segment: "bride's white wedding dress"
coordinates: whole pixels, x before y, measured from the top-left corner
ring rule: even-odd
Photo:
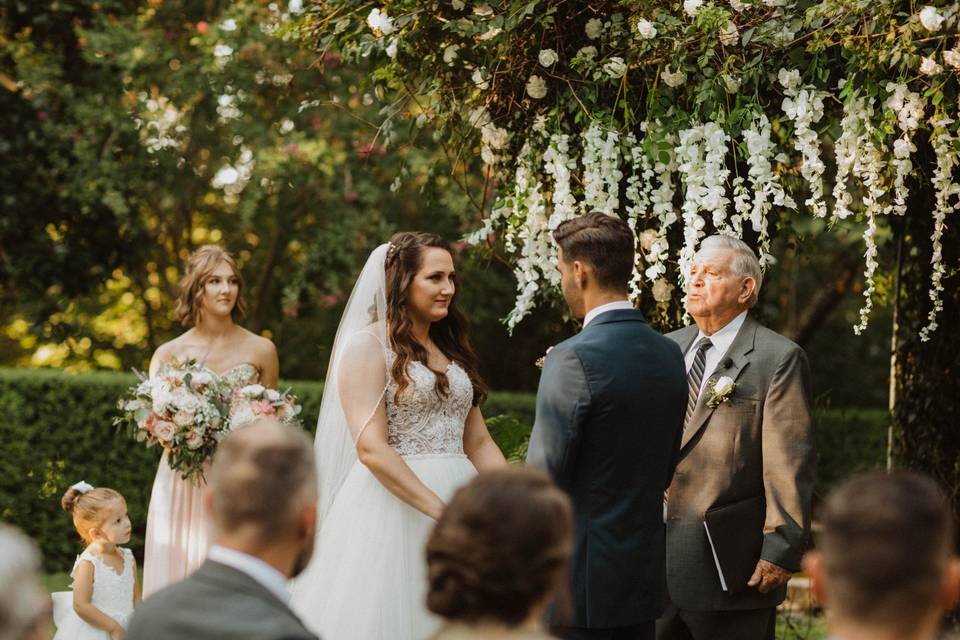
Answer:
[[[360,461],[354,461],[321,522],[313,562],[293,584],[292,606],[305,623],[322,637],[338,640],[421,640],[435,633],[441,621],[426,610],[425,543],[434,521],[392,495]],[[445,397],[435,391],[436,375],[422,363],[414,361],[407,369],[411,384],[396,400],[397,383],[388,375],[384,397],[389,444],[398,451],[419,479],[445,502],[477,472],[463,452],[463,435],[466,418],[472,406],[473,386],[467,373],[454,362],[446,370],[450,389]],[[386,365],[392,365],[394,354],[385,349]]]

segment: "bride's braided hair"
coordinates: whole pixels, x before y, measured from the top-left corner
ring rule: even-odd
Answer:
[[[429,247],[440,248],[452,254],[449,244],[442,238],[434,234],[422,232],[400,232],[391,238],[385,261],[387,321],[389,343],[396,356],[391,369],[391,374],[397,385],[396,399],[411,384],[406,370],[411,362],[418,361],[429,367],[427,350],[411,334],[413,326],[408,305],[409,288],[422,263],[423,250]],[[457,363],[468,374],[473,386],[473,405],[479,405],[486,396],[487,387],[478,373],[477,358],[468,338],[469,323],[456,304],[459,294],[457,289],[449,304],[447,315],[441,320],[431,323],[429,330],[430,337],[447,358]],[[449,383],[445,371],[435,371],[437,393],[445,397],[449,392]]]

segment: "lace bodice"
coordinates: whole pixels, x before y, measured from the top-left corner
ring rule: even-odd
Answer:
[[[219,375],[207,367],[209,371],[224,381],[232,388],[236,388],[257,383],[260,381],[260,371],[256,366],[250,363],[242,363],[231,368]]]
[[[412,384],[406,388],[399,400],[395,400],[397,384],[388,372],[385,406],[388,426],[388,443],[402,455],[427,454],[463,454],[463,436],[466,418],[472,406],[473,386],[468,374],[456,363],[450,363],[446,372],[449,382],[448,394],[444,397],[435,392],[436,374],[421,362],[415,361],[408,366],[408,374]],[[392,364],[395,354],[387,351],[388,367]]]
[[[77,559],[74,570],[79,563],[84,560],[91,562],[94,567],[94,584],[91,602],[102,611],[124,625],[133,611],[134,579],[134,558],[132,553],[129,549],[121,548],[123,559],[123,570],[119,574],[98,556],[88,549],[83,552]]]

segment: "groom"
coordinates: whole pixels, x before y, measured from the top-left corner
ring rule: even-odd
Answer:
[[[536,416],[527,462],[547,470],[561,488],[571,496],[575,511],[576,527],[572,565],[573,612],[569,620],[550,615],[554,633],[565,639],[646,640],[654,638],[654,620],[663,612],[665,601],[665,538],[663,518],[663,493],[670,483],[677,459],[687,394],[682,354],[678,346],[652,329],[627,298],[634,261],[634,237],[628,226],[618,217],[594,213],[562,223],[553,234],[558,244],[562,291],[572,314],[583,321],[583,331],[553,348],[545,360],[537,398]]]

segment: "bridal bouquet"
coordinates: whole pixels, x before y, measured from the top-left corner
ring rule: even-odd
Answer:
[[[140,382],[131,388],[117,403],[122,415],[114,420],[114,425],[125,425],[134,438],[150,447],[158,444],[168,452],[168,462],[172,470],[179,471],[183,478],[197,483],[203,480],[203,468],[230,427],[229,414],[230,387],[211,372],[194,361],[168,363],[152,379],[137,371]]]
[[[283,423],[300,426],[300,422],[298,417],[302,410],[296,399],[288,390],[281,393],[273,389],[269,389],[259,384],[252,384],[237,389],[233,391],[230,404],[229,421],[230,429],[234,429],[249,423],[261,417],[273,417]]]

